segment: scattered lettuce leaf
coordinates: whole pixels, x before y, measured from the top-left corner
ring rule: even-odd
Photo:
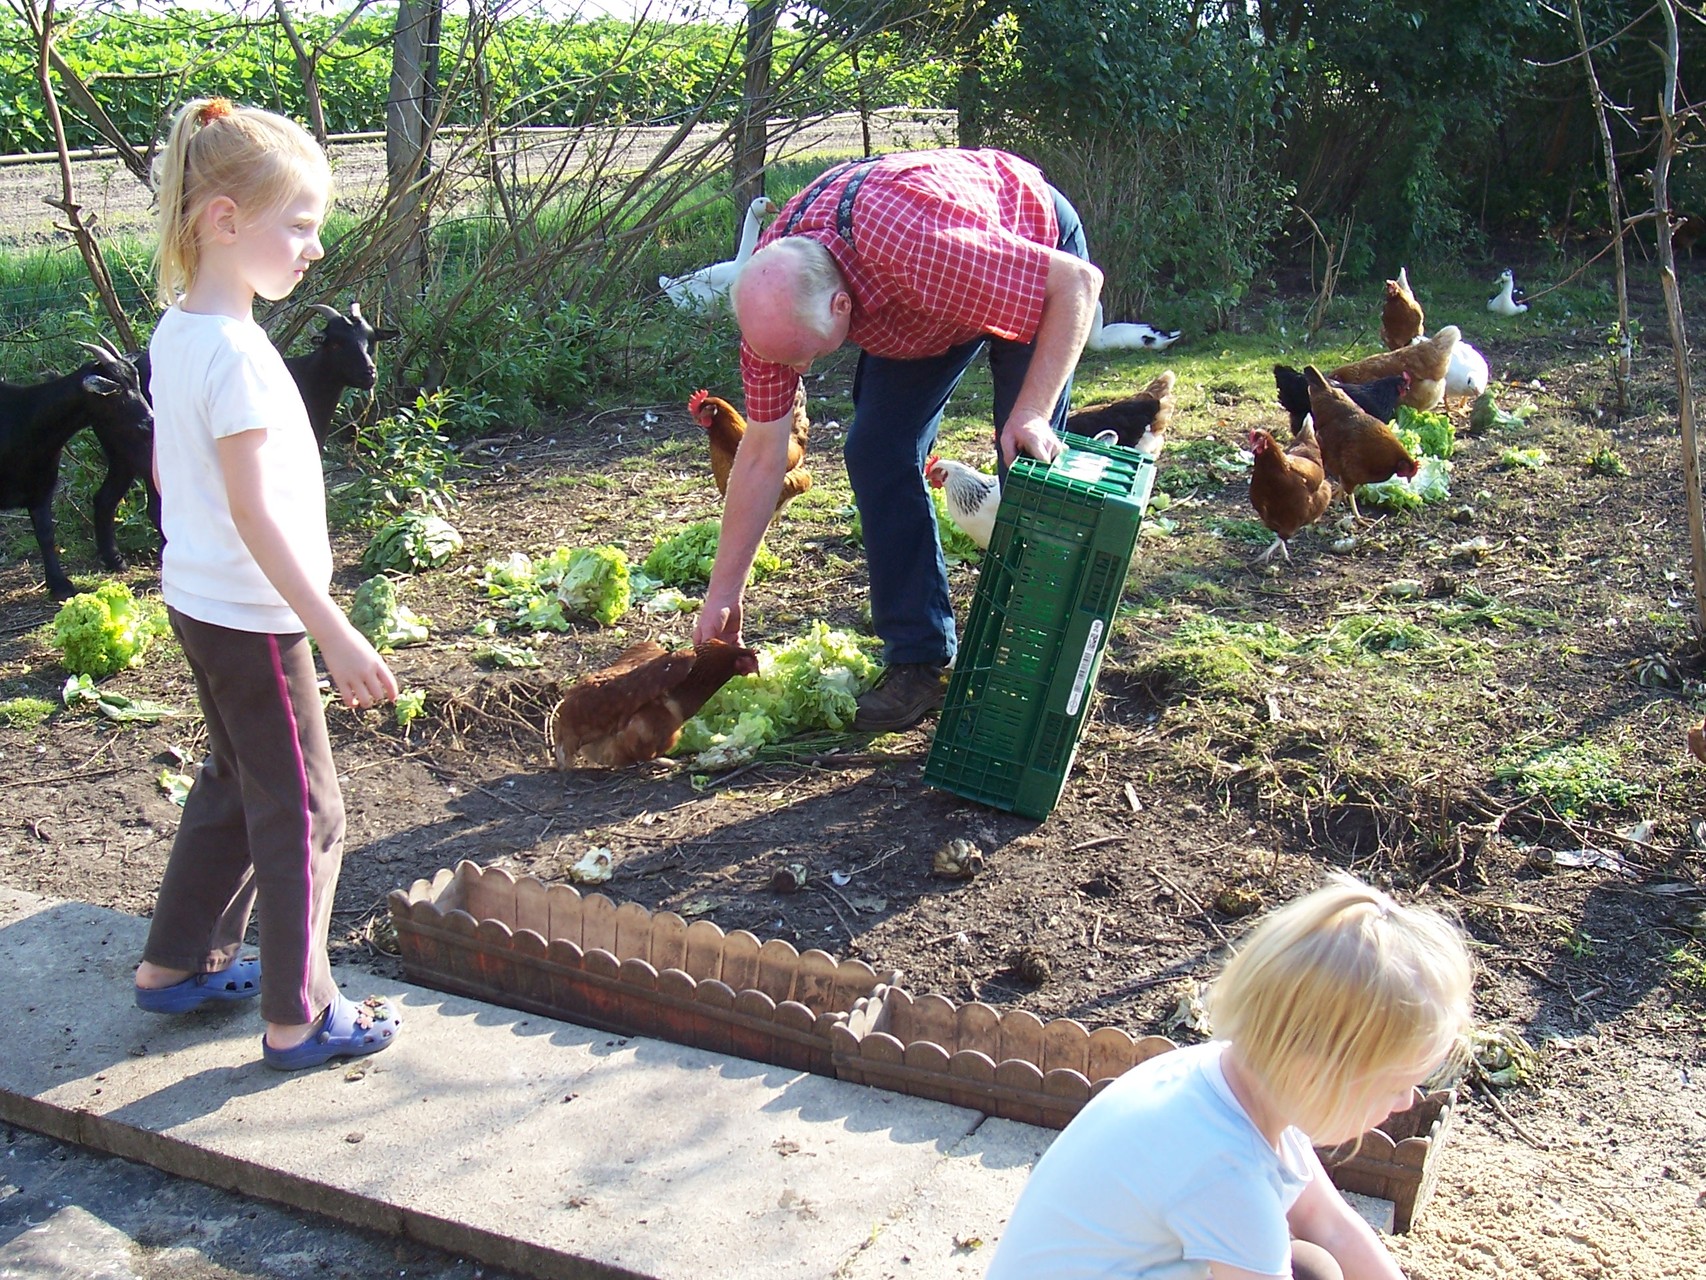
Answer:
[[[668,586],[684,587],[708,583],[714,562],[720,534],[720,524],[714,520],[693,523],[678,533],[660,540],[644,560],[643,571]],[[782,569],[781,560],[761,542],[754,560],[751,580],[757,583]]]
[[[1499,462],[1505,469],[1518,469],[1539,470],[1544,468],[1550,461],[1548,453],[1541,447],[1506,447],[1500,451]]]
[[[1534,412],[1535,406],[1531,403],[1522,405],[1516,412],[1507,412],[1498,406],[1494,390],[1490,387],[1474,401],[1470,416],[1470,426],[1477,431],[1496,426],[1505,429],[1524,426],[1528,415]]]
[[[429,634],[427,620],[414,613],[400,603],[395,582],[382,575],[377,575],[362,583],[356,590],[349,612],[351,624],[381,652],[425,642]]]
[[[1455,450],[1455,429],[1448,415],[1443,413],[1419,411],[1407,405],[1399,405],[1394,426],[1414,436],[1418,441],[1421,454],[1442,459],[1451,459]]]
[[[107,581],[93,592],[77,594],[63,603],[52,621],[53,644],[60,650],[62,667],[69,672],[100,678],[131,667],[140,666],[152,641],[168,629],[165,610],[157,600],[138,601],[123,582]]]
[[[486,564],[481,580],[490,598],[508,601],[514,626],[525,629],[566,631],[572,629],[574,617],[584,617],[610,626],[628,610],[633,598],[633,576],[624,553],[613,545],[593,548],[560,547],[537,560],[519,552]]]
[[[475,651],[474,658],[476,663],[498,669],[538,668],[541,664],[539,657],[531,649],[494,640]]]
[[[181,808],[185,805],[189,793],[193,786],[194,780],[190,775],[164,767],[158,777],[157,782],[163,792],[171,802]]]
[[[425,691],[421,689],[410,689],[399,693],[394,703],[394,712],[397,725],[406,730],[413,721],[423,715],[425,710]]]
[[[858,696],[874,684],[882,665],[869,652],[879,644],[875,639],[832,630],[822,621],[811,624],[801,635],[780,646],[760,648],[758,675],[729,681],[685,726],[675,754],[695,756],[694,763],[703,768],[727,768],[752,758],[759,748],[814,730],[844,731],[852,726]]]
[[[80,674],[69,677],[62,688],[61,699],[66,707],[88,706],[109,719],[121,723],[153,723],[182,714],[177,708],[154,700],[133,698],[113,690],[97,688],[89,674]]]
[[[693,612],[699,607],[699,601],[685,595],[674,587],[665,587],[655,591],[643,607],[645,614],[662,615]]]
[[[361,560],[361,569],[369,574],[384,572],[412,573],[444,565],[454,553],[462,549],[463,541],[458,531],[440,516],[417,510],[408,510],[392,518],[375,533]]]
[[[1453,463],[1437,456],[1424,455],[1419,458],[1417,476],[1408,479],[1396,477],[1380,483],[1360,486],[1357,490],[1358,503],[1368,503],[1396,511],[1411,510],[1445,501],[1450,495],[1449,478]]]
[[[570,553],[561,582],[557,589],[557,598],[566,614],[591,619],[605,626],[613,625],[629,608],[632,601],[627,556],[617,547],[606,545],[589,548],[577,548]]]

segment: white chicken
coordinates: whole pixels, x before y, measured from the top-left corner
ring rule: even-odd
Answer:
[[[1155,350],[1165,349],[1180,338],[1182,330],[1164,331],[1142,322],[1105,324],[1102,305],[1098,301],[1094,314],[1092,328],[1086,342],[1086,348],[1092,350],[1141,348]]]
[[[999,477],[981,472],[963,463],[933,455],[927,462],[924,475],[933,487],[943,489],[946,508],[953,523],[982,549],[988,550],[1000,501]]]
[[[750,202],[744,219],[740,241],[734,259],[710,264],[678,277],[659,276],[658,285],[677,308],[690,311],[715,311],[725,301],[735,278],[755,250],[763,218],[777,212],[777,206],[767,196],[757,196]]]
[[[1449,400],[1457,397],[1478,396],[1487,389],[1489,374],[1489,368],[1483,355],[1468,343],[1460,340],[1452,349],[1448,365],[1444,391],[1444,397]]]
[[[1491,312],[1505,316],[1514,316],[1524,313],[1528,308],[1527,302],[1515,301],[1515,285],[1513,272],[1506,268],[1498,277],[1499,292],[1487,301],[1487,309]]]

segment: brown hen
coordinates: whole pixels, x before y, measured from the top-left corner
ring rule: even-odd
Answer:
[[[1109,432],[1121,446],[1139,450],[1153,459],[1159,459],[1175,407],[1173,392],[1176,380],[1175,371],[1165,370],[1140,391],[1118,400],[1084,407],[1069,414],[1065,422],[1066,431],[1093,438]]]
[[[1354,492],[1362,484],[1379,483],[1397,476],[1413,478],[1419,466],[1389,426],[1359,408],[1344,391],[1328,383],[1313,365],[1305,366],[1313,422],[1324,470],[1346,490],[1354,516],[1361,518]]]
[[[713,477],[719,492],[726,497],[729,476],[747,428],[744,418],[726,401],[700,389],[689,398],[688,411],[695,421],[707,431]],[[811,489],[811,478],[802,465],[810,429],[803,385],[796,387],[787,460],[788,470],[784,476],[776,508],[778,513],[790,500]]]
[[[1338,382],[1364,382],[1408,372],[1412,380],[1400,397],[1400,403],[1424,411],[1433,409],[1443,398],[1451,355],[1460,337],[1460,330],[1455,326],[1446,326],[1432,337],[1342,366],[1331,371],[1330,376]]]
[[[545,737],[558,769],[569,769],[578,755],[608,769],[663,756],[675,746],[683,726],[715,692],[736,675],[754,675],[758,669],[757,652],[713,639],[693,649],[670,652],[649,639],[627,647],[608,667],[582,678],[564,694],[547,718]]]
[[[1385,281],[1386,292],[1382,310],[1381,335],[1387,350],[1395,350],[1409,345],[1423,333],[1424,311],[1410,289],[1405,268],[1400,267],[1399,278]]]
[[[1249,491],[1250,501],[1262,523],[1276,535],[1276,541],[1257,557],[1256,563],[1266,563],[1278,549],[1290,561],[1288,542],[1300,529],[1317,521],[1331,503],[1332,487],[1325,475],[1321,453],[1314,431],[1306,424],[1290,446],[1282,451],[1274,436],[1264,428],[1251,431],[1249,439],[1254,458]]]

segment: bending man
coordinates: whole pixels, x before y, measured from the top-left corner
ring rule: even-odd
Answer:
[[[742,334],[741,363],[748,427],[730,479],[717,558],[694,638],[739,642],[744,586],[782,485],[795,388],[814,360],[850,341],[862,349],[853,387],[854,418],[845,443],[846,465],[864,529],[873,627],[885,644],[884,681],[860,699],[856,729],[881,732],[909,727],[943,702],[943,672],[955,654],[956,636],[945,568],[923,471],[949,397],[978,352],[988,350],[994,385],[996,442],[1003,474],[1020,451],[1046,462],[1059,455],[1071,376],[1091,327],[1102,276],[1088,260],[1082,225],[1073,207],[1029,163],[1000,151],[935,150],[855,161],[830,170],[786,205],[735,282],[730,301]]]

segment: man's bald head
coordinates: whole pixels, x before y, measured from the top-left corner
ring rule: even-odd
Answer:
[[[785,236],[753,254],[737,276],[730,293],[731,305],[742,334],[753,351],[766,360],[803,370],[814,359],[835,351],[845,340],[851,313],[851,299],[835,260],[821,244],[807,237]]]

